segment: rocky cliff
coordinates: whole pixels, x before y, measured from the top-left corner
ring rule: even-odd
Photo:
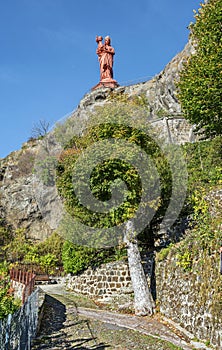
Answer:
[[[57,218],[50,218],[50,208],[56,209],[58,213],[62,209],[58,207],[57,194],[53,192],[47,191],[36,182],[36,178],[33,172],[33,167],[35,160],[44,140],[31,140],[23,145],[21,149],[12,153],[4,159],[0,160],[0,218],[4,220],[15,229],[18,228],[24,228],[28,236],[33,238],[42,240],[50,234],[56,226],[56,222]],[[162,72],[149,81],[129,86],[121,86],[115,89],[116,92],[128,94],[130,96],[145,94],[147,99],[151,118],[153,125],[161,129],[162,135],[166,138],[167,142],[178,143],[195,140],[193,129],[182,117],[180,106],[176,96],[175,82],[178,78],[184,60],[192,53],[193,47],[188,43],[182,52],[175,56]],[[106,102],[111,90],[107,88],[92,91],[84,96],[75,112],[69,118],[77,118],[80,120],[87,118],[88,113],[93,110],[95,106],[102,105]],[[40,206],[35,194],[41,192],[44,203]],[[44,206],[46,212],[43,215],[41,210]],[[44,221],[43,216],[48,217],[48,221]]]

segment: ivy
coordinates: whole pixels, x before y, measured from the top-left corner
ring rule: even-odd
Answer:
[[[185,271],[191,271],[193,266],[194,261],[201,261],[204,254],[211,255],[219,251],[220,242],[222,241],[221,226],[221,202],[217,193],[221,190],[222,178],[222,137],[218,136],[211,140],[185,144],[182,147],[187,164],[188,176],[188,183],[187,198],[180,216],[189,218],[189,229],[183,240],[160,251],[157,257],[159,261],[166,259],[169,253],[171,253],[176,256],[177,264]]]

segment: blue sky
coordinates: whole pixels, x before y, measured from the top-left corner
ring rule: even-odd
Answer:
[[[194,18],[193,9],[197,10],[200,6],[200,0],[113,0],[107,2],[100,0],[0,0],[0,116],[1,120],[0,137],[0,158],[19,148],[30,137],[33,126],[41,120],[46,120],[51,126],[65,115],[74,110],[83,96],[95,85],[99,82],[99,67],[96,52],[95,35],[110,35],[116,52],[114,66],[114,78],[121,84],[147,77],[147,80],[161,71],[164,67],[176,54],[182,50],[188,39],[189,31],[187,27]]]

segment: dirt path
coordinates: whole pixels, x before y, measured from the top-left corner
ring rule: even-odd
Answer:
[[[101,310],[95,305],[83,303],[84,307],[73,297],[73,293],[66,292],[60,285],[48,285],[42,287],[46,295],[46,300],[43,320],[38,338],[33,343],[32,350],[49,349],[112,349],[119,349],[123,350],[134,349],[141,350],[145,349],[162,350],[177,350],[181,349],[188,350],[200,348],[207,349],[202,343],[194,344],[185,333],[175,328],[155,317],[138,317],[131,315]]]

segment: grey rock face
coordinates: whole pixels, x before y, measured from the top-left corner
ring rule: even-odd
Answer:
[[[39,141],[27,143],[22,150],[14,152],[0,162],[1,166],[0,199],[0,217],[6,220],[7,223],[15,229],[19,228],[23,228],[26,230],[27,234],[36,239],[43,239],[49,235],[52,231],[46,222],[42,219],[42,215],[40,211],[35,197],[33,194],[33,186],[35,175],[32,173],[35,156],[39,146]]]

